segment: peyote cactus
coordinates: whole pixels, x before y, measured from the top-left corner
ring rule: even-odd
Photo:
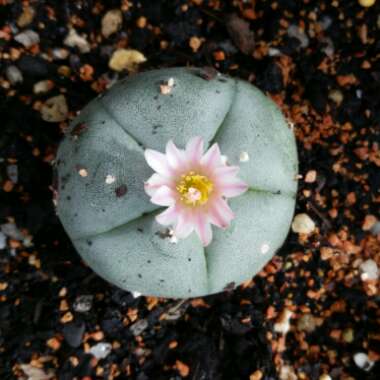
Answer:
[[[132,76],[116,84],[107,92],[90,103],[73,122],[59,149],[57,158],[58,178],[58,214],[74,245],[85,261],[102,277],[122,288],[149,295],[179,298],[195,297],[215,293],[239,284],[249,279],[260,270],[282,244],[288,232],[295,205],[297,162],[295,139],[284,118],[274,103],[249,83],[222,75],[210,69],[173,68],[152,71]],[[213,239],[205,244],[193,233],[183,239],[176,239],[171,229],[158,223],[155,218],[164,208],[152,203],[144,188],[153,173],[144,156],[148,148],[163,152],[170,139],[180,148],[184,148],[194,136],[200,136],[209,146],[216,141],[229,166],[240,166],[238,177],[250,187],[243,194],[227,201],[235,216],[226,229],[212,227]]]

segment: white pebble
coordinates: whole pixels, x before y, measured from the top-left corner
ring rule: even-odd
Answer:
[[[379,276],[379,269],[376,262],[372,259],[368,259],[361,264],[359,268],[360,268],[361,274],[361,278],[363,281],[370,280],[377,280]]]
[[[313,183],[315,182],[317,177],[317,173],[316,170],[309,170],[306,174],[304,179],[306,183]]]
[[[242,162],[248,162],[250,158],[248,152],[244,151],[242,151],[239,156],[239,161]]]
[[[35,94],[39,94],[48,92],[52,87],[51,81],[47,80],[43,80],[38,82],[33,85],[33,91]]]
[[[106,184],[111,184],[115,182],[116,181],[116,177],[112,175],[107,175],[105,180]]]
[[[50,98],[46,100],[45,104],[41,107],[41,116],[44,121],[51,122],[61,122],[67,119],[68,113],[68,108],[65,96],[63,95],[59,95]]]
[[[123,19],[121,11],[118,9],[112,9],[114,10],[109,10],[103,17],[101,21],[101,31],[103,36],[107,38],[111,35],[117,32],[120,28],[122,24]]]
[[[67,49],[63,48],[54,48],[52,51],[53,58],[57,60],[61,60],[65,59],[69,56],[70,52]]]
[[[280,380],[297,380],[298,378],[294,371],[294,370],[291,366],[285,365],[281,367],[279,375]]]
[[[264,243],[262,244],[260,249],[262,254],[265,254],[269,252],[270,246],[266,243]]]
[[[137,291],[133,291],[131,292],[133,297],[136,298],[138,298],[143,294]]]
[[[83,169],[79,169],[78,174],[82,177],[87,177],[88,175],[88,173],[86,169],[82,168]]]
[[[268,55],[271,56],[279,56],[281,55],[281,51],[279,49],[275,48],[269,48],[268,51]]]
[[[137,71],[140,63],[146,62],[146,57],[140,52],[136,50],[132,49],[125,49],[121,48],[114,51],[110,59],[108,64],[111,69],[118,72],[125,70],[132,72]]]
[[[289,309],[284,309],[284,310],[279,317],[277,321],[274,325],[274,331],[281,334],[282,334],[286,335],[290,328],[290,320],[293,314],[292,311],[288,310]]]
[[[367,354],[362,352],[361,352],[354,354],[353,359],[358,368],[365,370],[363,371],[368,371],[373,367],[374,363],[374,362],[369,359]]]
[[[25,375],[27,380],[48,380],[54,378],[56,378],[54,371],[50,369],[46,372],[42,369],[36,367],[29,364],[21,364],[20,367],[22,371],[23,371]]]
[[[174,85],[174,78],[169,78],[168,83],[167,81],[167,85],[170,87],[173,87]]]
[[[40,42],[40,40],[39,36],[35,31],[31,30],[27,30],[17,34],[14,38],[14,39],[25,47],[28,48],[31,46]]]
[[[78,34],[75,29],[71,28],[69,32],[64,41],[64,45],[71,47],[76,47],[83,53],[88,53],[90,50],[90,46],[87,40],[83,37],[79,35]]]
[[[89,349],[89,353],[93,355],[95,358],[99,359],[103,359],[107,357],[110,353],[112,349],[112,345],[109,343],[99,343]]]
[[[178,238],[175,236],[174,231],[173,229],[170,229],[168,235],[169,233],[169,239],[170,243],[175,244],[179,243],[178,242]]]
[[[315,230],[315,224],[313,220],[305,213],[300,213],[302,214],[297,214],[293,220],[292,227],[293,232],[303,234],[309,234]]]
[[[328,98],[335,102],[338,106],[343,102],[344,98],[344,96],[341,90],[337,89],[333,89],[329,92],[328,97]]]
[[[286,119],[286,121],[290,130],[293,132],[295,127],[295,123],[290,120],[291,119]]]

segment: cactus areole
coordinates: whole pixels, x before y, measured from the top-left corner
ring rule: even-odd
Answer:
[[[103,278],[124,289],[161,297],[184,298],[202,296],[230,289],[253,277],[269,261],[285,240],[293,215],[297,185],[297,154],[294,136],[278,107],[259,90],[247,82],[222,75],[211,69],[187,68],[173,68],[151,71],[129,77],[117,83],[108,91],[89,103],[71,125],[59,149],[56,162],[58,173],[57,211],[64,227],[76,248],[87,264]]]

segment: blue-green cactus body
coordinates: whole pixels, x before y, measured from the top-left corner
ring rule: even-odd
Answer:
[[[201,69],[176,68],[148,72],[133,76],[116,84],[103,96],[92,101],[74,121],[59,149],[57,160],[59,179],[58,215],[81,256],[99,275],[122,288],[150,295],[180,298],[200,296],[221,291],[231,283],[238,284],[250,278],[260,270],[282,244],[288,232],[294,210],[296,187],[297,155],[294,137],[278,108],[256,88],[246,82],[219,75],[210,78]],[[194,233],[189,238],[175,242],[168,236],[166,228],[158,224],[154,218],[160,208],[152,204],[144,191],[144,183],[152,173],[144,158],[144,148],[150,148],[163,151],[168,140],[172,138],[176,145],[183,148],[192,136],[202,136],[206,142],[217,142],[230,164],[241,166],[239,177],[251,186],[244,195],[228,201],[236,216],[227,230],[214,229],[214,239],[205,249]],[[169,94],[162,94],[159,86],[170,78],[174,78],[174,86]],[[244,162],[239,161],[243,152],[245,156]]]

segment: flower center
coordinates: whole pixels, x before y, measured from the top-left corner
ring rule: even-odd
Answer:
[[[190,172],[181,176],[181,178],[176,187],[177,191],[179,192],[181,201],[188,205],[192,206],[196,206],[205,204],[208,200],[211,193],[214,187],[212,182],[205,176],[197,174],[191,170]]]

